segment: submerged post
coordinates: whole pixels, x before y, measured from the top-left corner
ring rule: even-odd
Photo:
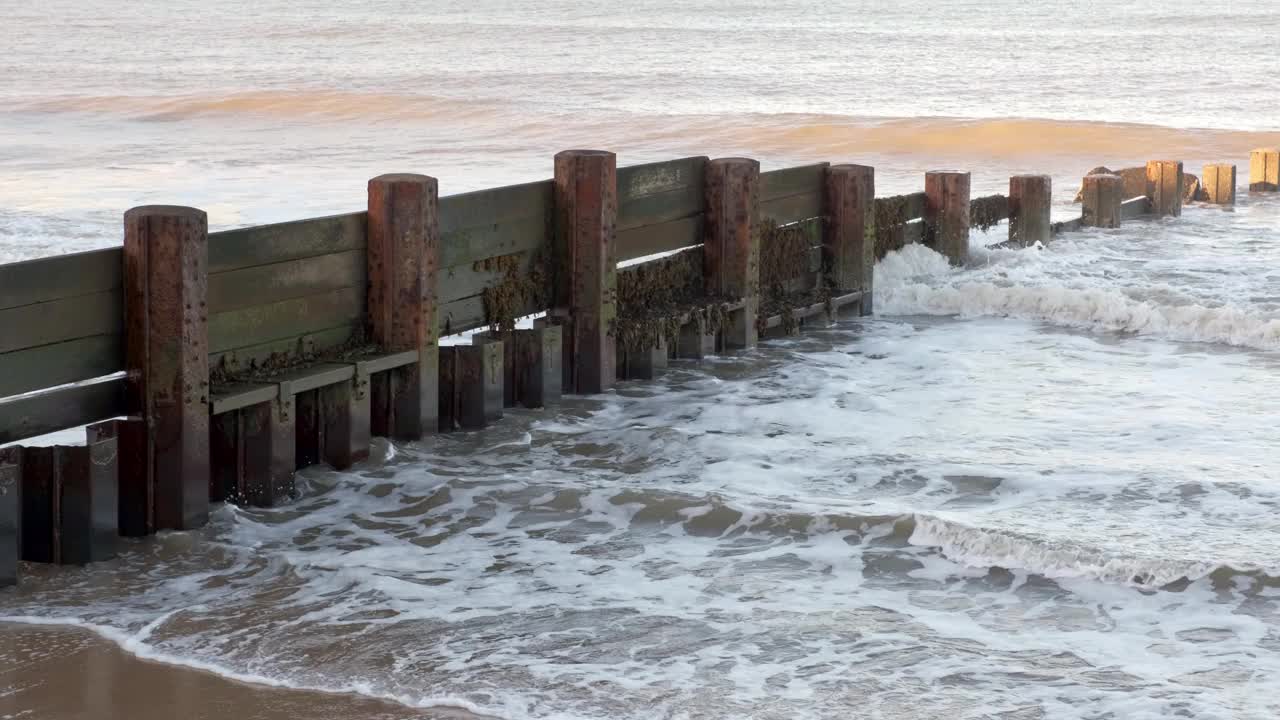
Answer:
[[[926,198],[925,223],[932,240],[930,246],[936,251],[946,256],[953,265],[962,265],[967,259],[970,222],[970,174],[966,172],[951,172],[934,171],[926,173]]]
[[[612,152],[589,150],[569,150],[556,154],[554,162],[554,188],[556,223],[556,264],[553,276],[553,312],[565,320],[566,373],[571,382],[565,390],[585,394],[605,392],[616,382],[616,344],[610,334],[616,314],[616,272],[615,249],[617,212],[616,157]]]
[[[1050,210],[1052,199],[1052,181],[1049,175],[1017,175],[1010,178],[1009,189],[1009,209],[1010,213],[1008,235],[1010,241],[1025,247],[1050,241],[1051,234]]]
[[[1209,203],[1224,205],[1235,205],[1236,196],[1237,169],[1234,164],[1211,164],[1203,167],[1202,188],[1205,198]]]
[[[1122,196],[1124,192],[1124,180],[1119,175],[1098,173],[1089,175],[1084,178],[1081,192],[1083,209],[1082,216],[1082,225],[1091,227],[1112,228],[1119,228],[1122,220],[1121,210]]]
[[[206,524],[209,510],[209,389],[207,307],[207,218],[205,212],[189,207],[147,206],[132,209],[124,215],[124,301],[128,413],[140,419],[134,428],[122,431],[122,451],[120,509],[121,534],[140,535],[164,529],[194,529]]]
[[[731,313],[723,330],[724,343],[729,347],[750,348],[757,344],[756,318],[758,311],[760,238],[759,229],[759,162],[744,158],[725,158],[710,161],[705,172],[705,205],[704,280],[708,294],[742,300],[742,309]]]
[[[438,411],[438,369],[436,275],[439,262],[438,189],[436,178],[415,174],[386,174],[368,181],[368,315],[371,340],[387,352],[418,351],[418,362],[383,372],[384,384],[373,392],[371,413],[373,426],[400,440],[415,440],[436,427]]]
[[[1151,210],[1157,217],[1181,215],[1183,192],[1183,164],[1179,161],[1148,161],[1147,166],[1147,196],[1151,202]]]
[[[838,292],[861,290],[860,315],[870,315],[873,309],[872,288],[874,262],[874,221],[875,198],[874,167],[842,163],[828,167],[826,173],[826,213],[829,223],[823,235],[824,268],[828,274],[827,283]]]
[[[1252,150],[1250,160],[1250,192],[1275,192],[1280,191],[1280,150],[1273,148],[1265,148]]]

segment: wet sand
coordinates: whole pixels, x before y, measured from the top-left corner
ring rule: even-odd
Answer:
[[[236,682],[208,672],[139,659],[86,629],[68,627],[0,624],[0,719],[30,718],[44,720],[219,720],[230,717],[239,720],[358,720],[474,720],[478,717],[462,711],[421,711],[390,703],[357,696],[277,688]]]

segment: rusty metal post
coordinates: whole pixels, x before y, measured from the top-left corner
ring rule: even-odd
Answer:
[[[826,213],[828,224],[823,235],[823,252],[828,284],[837,295],[846,292],[861,290],[860,315],[869,315],[873,312],[872,284],[875,255],[874,239],[875,229],[875,198],[874,167],[843,164],[828,167],[826,178]]]
[[[731,313],[723,333],[725,344],[730,347],[747,348],[756,346],[758,335],[756,323],[759,308],[760,256],[759,195],[760,171],[758,161],[745,158],[723,158],[710,161],[705,170],[705,199],[704,284],[709,294],[740,300],[743,309]]]
[[[375,427],[385,427],[394,438],[414,441],[437,426],[438,399],[437,270],[439,265],[438,186],[435,178],[411,174],[390,174],[373,178],[368,185],[368,315],[371,339],[387,352],[417,350],[419,362],[389,371],[386,392],[375,392],[372,410]]]
[[[615,256],[617,211],[616,156],[610,152],[591,150],[569,150],[557,154],[554,159],[556,263],[553,274],[553,313],[565,319],[568,368],[572,391],[583,394],[605,392],[616,380],[616,346],[611,334],[616,314],[616,263]]]
[[[140,418],[139,436],[121,437],[129,448],[122,456],[121,532],[137,536],[162,529],[194,529],[206,524],[209,510],[209,397],[207,298],[207,218],[203,211],[187,207],[148,206],[131,209],[124,216],[126,392],[129,413]],[[149,507],[135,507],[140,502],[149,502]]]
[[[1159,217],[1181,215],[1183,195],[1183,164],[1179,161],[1149,161],[1146,166],[1147,182],[1147,196],[1150,200],[1152,213]]]
[[[1009,208],[1010,213],[1008,235],[1009,240],[1024,247],[1049,242],[1051,235],[1051,223],[1050,214],[1052,199],[1052,181],[1049,175],[1018,175],[1010,177]]]
[[[22,447],[13,447],[0,449],[0,588],[17,584],[18,580],[18,565],[21,554],[22,524],[22,499],[21,490],[22,468]]]
[[[962,265],[967,261],[970,226],[970,173],[933,171],[926,173],[926,206],[924,220],[932,249],[947,257],[953,265]]]
[[[1237,167],[1233,164],[1210,164],[1203,167],[1202,190],[1204,199],[1211,204],[1228,205],[1234,205],[1236,200]]]
[[[1280,191],[1280,150],[1273,148],[1265,148],[1252,150],[1250,160],[1250,192],[1275,192]]]
[[[1122,221],[1121,207],[1125,184],[1124,179],[1117,175],[1100,173],[1086,176],[1083,180],[1082,191],[1082,226],[1107,228],[1119,228]]]

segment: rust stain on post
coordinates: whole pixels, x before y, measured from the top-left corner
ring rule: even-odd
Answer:
[[[1052,198],[1052,181],[1048,175],[1018,175],[1010,178],[1009,203],[1009,240],[1022,246],[1030,246],[1038,242],[1047,243],[1051,236],[1051,224],[1050,213]]]
[[[150,206],[131,209],[125,215],[125,278],[126,392],[128,411],[142,420],[141,437],[123,437],[127,450],[122,454],[121,533],[139,535],[162,529],[194,529],[206,523],[209,506],[209,396],[207,305],[207,218],[203,211],[187,207]]]
[[[616,313],[616,265],[615,256],[617,211],[616,156],[610,152],[590,150],[569,150],[557,154],[554,159],[556,224],[556,260],[554,264],[552,296],[554,313],[566,319],[568,373],[573,391],[584,394],[604,392],[615,383],[617,358],[612,334]]]
[[[725,343],[732,347],[754,347],[758,339],[756,317],[759,309],[760,259],[759,187],[760,179],[759,162],[746,158],[722,158],[708,162],[705,175],[705,196],[704,287],[708,294],[729,298],[740,298],[745,307],[733,313],[723,331]]]
[[[872,311],[872,281],[875,258],[875,200],[874,167],[844,164],[828,167],[826,178],[826,214],[828,221],[823,238],[824,264],[827,274],[827,282],[838,294],[859,290],[863,291],[860,313],[868,316]]]
[[[926,173],[926,202],[925,221],[931,241],[928,245],[948,258],[953,265],[962,265],[967,260],[970,223],[970,174],[966,172],[949,172],[936,171]]]
[[[419,350],[419,363],[387,371],[385,392],[375,392],[373,427],[383,429],[398,439],[415,440],[435,427],[438,415],[437,278],[439,262],[438,187],[436,179],[416,174],[390,174],[371,179],[368,185],[368,315],[370,339],[387,352]]]

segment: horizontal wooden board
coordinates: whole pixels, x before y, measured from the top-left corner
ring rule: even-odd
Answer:
[[[508,220],[488,226],[476,226],[448,232],[442,236],[440,267],[445,268],[468,266],[485,259],[514,253],[544,249],[550,250],[550,238],[553,231],[549,219],[539,215],[515,220]]]
[[[4,309],[64,298],[95,294],[122,287],[123,263],[123,248],[116,247],[105,249],[36,259],[0,265],[0,309]]]
[[[0,443],[10,443],[123,415],[125,409],[123,377],[105,382],[69,387],[0,404]]]
[[[506,276],[506,271],[479,270],[475,268],[475,263],[468,263],[439,271],[437,282],[437,301],[441,304],[480,294],[487,288],[503,280]],[[533,253],[526,251],[515,256],[516,262],[515,272],[521,276],[527,274],[531,268]]]
[[[1051,232],[1054,236],[1067,232],[1075,232],[1081,230],[1083,226],[1083,217],[1078,217],[1065,221],[1052,223],[1051,228]]]
[[[473,296],[440,305],[439,326],[441,336],[451,335],[486,327],[483,301],[481,296]],[[532,302],[528,302],[525,307],[515,315],[521,317],[542,312],[547,308],[536,305]]]
[[[795,195],[766,201],[760,203],[760,216],[762,220],[770,220],[781,225],[823,216],[823,197],[820,193],[819,194]]]
[[[96,335],[120,335],[124,330],[122,289],[117,289],[0,310],[0,353],[4,353]]]
[[[1121,220],[1127,220],[1134,219],[1151,213],[1151,200],[1144,196],[1132,198],[1121,203]]]
[[[354,250],[262,265],[209,275],[208,300],[210,313],[220,313],[333,291],[348,287],[364,289],[367,284],[367,260],[365,250]]]
[[[243,268],[365,248],[367,244],[366,232],[367,212],[352,213],[230,230],[209,234],[208,265],[210,275]]]
[[[124,365],[124,344],[122,335],[114,334],[88,337],[16,351],[0,355],[0,398],[108,375],[122,370]]]
[[[691,157],[672,161],[620,168],[618,172],[618,216],[617,227],[619,231],[685,218],[703,212],[706,157]]]
[[[344,325],[288,336],[249,346],[211,353],[209,360],[210,372],[224,372],[233,375],[261,365],[269,360],[283,356],[295,362],[325,350],[341,346],[361,332],[361,324],[349,323]]]
[[[540,181],[442,197],[439,202],[439,229],[443,236],[458,230],[479,226],[490,226],[512,220],[534,217],[549,217],[553,209],[554,186],[551,180]]]
[[[905,220],[913,220],[922,218],[925,213],[927,201],[927,195],[922,192],[904,195],[881,198],[877,198],[877,204],[901,198],[905,200],[904,215]]]
[[[830,163],[820,163],[782,169],[761,173],[759,195],[761,203],[794,195],[813,194],[821,197],[825,191],[825,176]]]
[[[363,324],[366,293],[361,288],[344,288],[335,291],[210,315],[208,333],[211,354],[260,344],[351,324]]]
[[[621,231],[617,234],[616,258],[618,262],[622,262],[703,243],[704,217],[700,214],[687,218]]]

